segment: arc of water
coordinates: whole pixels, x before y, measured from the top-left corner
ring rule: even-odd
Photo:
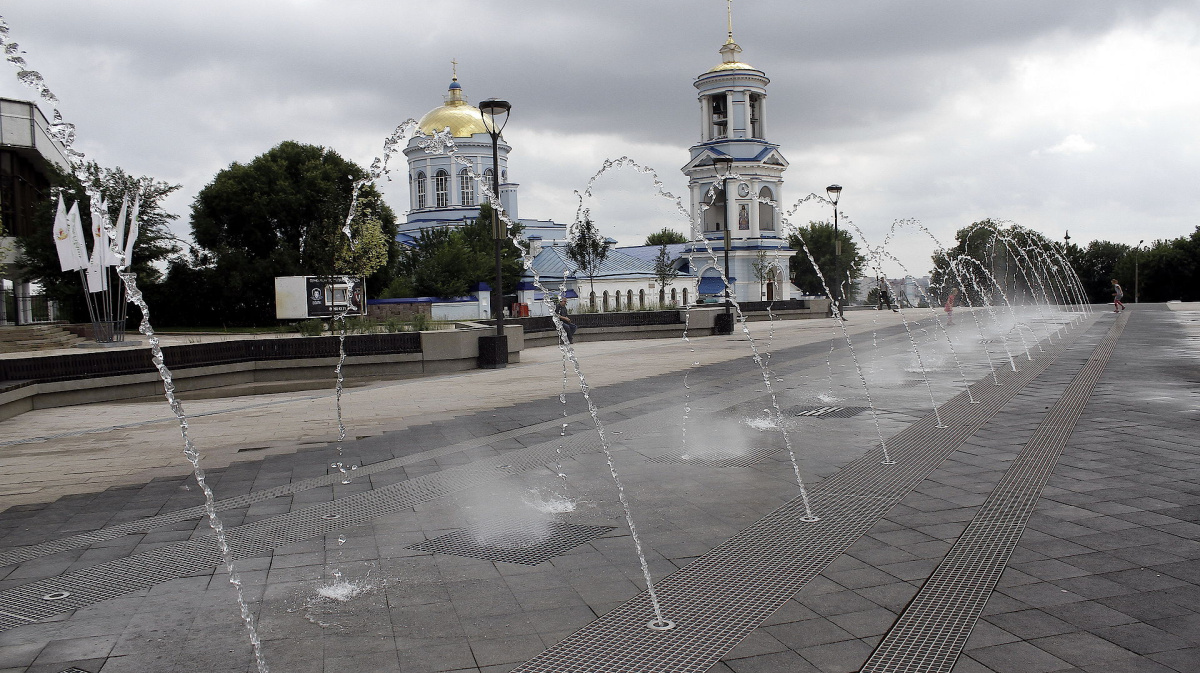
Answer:
[[[794,447],[779,407],[776,393],[771,381],[772,376],[748,327],[746,318],[738,301],[731,297],[730,302],[735,312],[735,318],[748,342],[752,353],[752,358],[760,370],[771,405],[787,450],[806,514],[800,520],[809,522],[820,520],[812,511],[810,499],[799,466]],[[606,160],[601,168],[589,181],[585,190],[577,193],[580,204],[577,210],[577,220],[585,212],[584,197],[590,198],[596,181],[610,169],[630,166],[636,171],[652,176],[656,194],[672,201],[680,214],[687,218],[690,223],[694,242],[702,242],[708,255],[712,260],[725,286],[729,288],[730,282],[721,265],[717,264],[717,256],[705,236],[697,234],[698,222],[703,222],[703,213],[707,206],[702,203],[700,213],[694,218],[682,204],[682,200],[666,191],[656,172],[651,168],[642,166],[625,155],[617,160]],[[708,191],[709,201],[714,196],[719,186],[715,181]],[[775,204],[773,200],[755,197],[760,202]],[[734,172],[725,178],[741,179]]]
[[[912,219],[913,223],[933,241],[943,255],[956,278],[960,287],[965,286],[964,278],[969,281],[975,293],[982,301],[994,325],[998,326],[999,322],[994,307],[982,290],[974,274],[966,273],[959,261],[956,254],[950,250],[926,227],[918,221]],[[988,347],[988,340],[985,336],[982,323],[979,319],[976,311],[972,310],[971,314],[980,336],[981,343],[984,348],[994,385],[1000,385],[995,368],[992,362],[991,351]],[[1008,347],[1007,340],[1001,340],[1011,368],[1016,371],[1012,354]],[[964,292],[964,299],[973,310],[975,307],[971,292]]]
[[[891,457],[879,423],[878,414],[874,404],[869,385],[864,374],[851,338],[843,320],[835,314],[832,318],[841,330],[843,338],[846,343],[868,403],[883,455],[882,464],[887,465],[895,464]],[[826,296],[832,297],[827,282],[806,242],[800,234],[798,227],[793,227],[796,237],[826,292]],[[784,218],[784,227],[792,226]]]
[[[981,261],[969,255],[962,255],[961,259],[974,263],[977,268],[988,277],[992,285],[1001,294],[1002,300],[1008,309],[1014,324],[1020,321],[1013,304],[1003,286],[996,278],[990,269],[984,266]],[[964,238],[963,249],[970,250],[970,238],[978,231],[992,231],[982,227],[972,227]],[[1025,339],[1023,334],[1018,331],[1017,334],[1028,361],[1032,361],[1032,356],[1029,350],[1029,346]],[[988,242],[989,249],[995,239],[994,235]],[[1003,332],[1002,338],[1007,340],[1007,332]],[[989,255],[990,260],[995,256]],[[1014,364],[1014,371],[1017,371]]]
[[[165,363],[159,340],[151,326],[149,309],[138,286],[117,236],[116,228],[102,209],[97,209],[101,226],[118,263],[117,273],[125,288],[127,299],[138,306],[142,316],[139,329],[151,347],[152,361],[163,382],[165,399],[177,419],[184,444],[184,454],[192,468],[193,474],[204,496],[206,516],[236,595],[241,617],[248,633],[259,673],[270,673],[262,652],[262,643],[256,629],[254,616],[246,601],[240,575],[236,570],[222,521],[216,511],[215,497],[200,465],[200,456],[190,437],[188,421],[181,402],[176,396],[171,372]],[[11,39],[9,25],[0,16],[0,45],[9,63],[18,69],[17,78],[24,84],[37,90],[41,98],[53,106],[52,122],[49,131],[52,137],[61,143],[71,163],[71,171],[79,179],[91,203],[100,203],[102,199],[98,189],[91,183],[84,169],[84,154],[72,147],[75,139],[75,126],[65,122],[58,106],[60,101],[49,89],[40,73],[29,70],[18,44]]]

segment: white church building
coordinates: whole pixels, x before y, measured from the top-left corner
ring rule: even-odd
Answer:
[[[478,216],[482,193],[470,172],[483,176],[487,184],[492,184],[493,174],[492,140],[485,126],[482,110],[468,102],[464,90],[454,74],[443,104],[425,114],[418,122],[422,134],[429,135],[448,129],[454,140],[457,159],[446,153],[428,153],[421,147],[417,138],[412,139],[404,150],[408,165],[410,209],[406,221],[399,226],[399,241],[411,244],[422,229],[460,226],[472,222]],[[501,135],[497,147],[501,203],[509,218],[523,224],[525,236],[548,243],[565,241],[567,226],[548,220],[518,219],[518,184],[509,180],[508,155],[511,149]],[[470,171],[460,160],[470,162]]]

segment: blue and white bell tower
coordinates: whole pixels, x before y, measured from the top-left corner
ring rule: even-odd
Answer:
[[[783,300],[795,294],[788,275],[789,260],[796,252],[787,246],[777,205],[782,203],[782,174],[788,165],[777,145],[766,140],[766,88],[770,81],[764,72],[738,59],[742,49],[734,40],[730,14],[727,40],[719,51],[723,61],[694,80],[700,106],[700,141],[690,148],[691,159],[681,170],[688,177],[691,207],[701,230],[692,236],[702,235],[717,254],[715,263],[702,244],[694,244],[689,254],[692,269],[700,276],[700,295],[724,295],[718,268],[722,268],[725,226],[731,235],[729,258],[733,295],[738,301]]]

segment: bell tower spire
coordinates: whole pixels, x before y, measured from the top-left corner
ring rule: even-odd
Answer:
[[[743,49],[735,42],[732,26],[732,0],[727,0],[727,37],[719,51],[723,61],[695,79],[701,115],[700,141],[690,148],[691,159],[682,170],[689,180],[692,207],[700,233],[714,245],[721,245],[728,234],[733,292],[739,301],[790,297],[790,289],[784,287],[788,259],[794,254],[782,236],[778,206],[782,201],[782,174],[788,165],[777,146],[767,140],[765,129],[766,88],[770,81],[764,72],[738,59]],[[700,294],[713,287],[720,275],[702,245],[694,245],[694,262],[701,277]],[[763,273],[763,253],[769,257],[770,273]]]

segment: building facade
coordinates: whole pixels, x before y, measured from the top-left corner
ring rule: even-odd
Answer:
[[[62,145],[50,136],[48,120],[33,102],[0,98],[0,221],[3,225],[3,233],[0,237],[0,324],[24,324],[53,320],[53,304],[37,294],[36,286],[22,276],[16,262],[20,254],[17,236],[41,235],[52,236],[48,223],[44,232],[39,232],[35,217],[38,206],[50,201],[51,170],[69,171],[69,161]]]
[[[480,109],[470,104],[455,73],[442,105],[426,113],[419,121],[419,128],[426,136],[447,130],[452,137],[456,150],[454,154],[426,152],[420,145],[420,139],[413,138],[404,150],[407,161],[410,208],[406,221],[399,226],[401,242],[411,243],[423,229],[461,226],[478,218],[480,206],[485,197],[477,175],[490,187],[493,179],[492,141]],[[565,239],[567,227],[548,220],[519,219],[518,183],[509,180],[508,157],[511,148],[501,135],[497,147],[500,202],[511,220],[521,222],[526,237],[536,236],[547,242]]]

